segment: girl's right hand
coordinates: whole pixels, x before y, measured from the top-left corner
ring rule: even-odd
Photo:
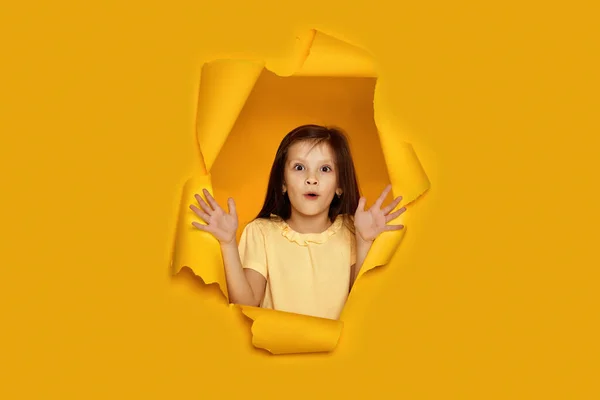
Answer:
[[[201,218],[206,222],[206,225],[196,222],[192,222],[192,225],[203,231],[209,232],[218,240],[221,245],[235,243],[238,226],[238,217],[236,211],[234,200],[231,198],[228,199],[228,205],[229,213],[224,211],[206,189],[202,190],[210,205],[207,205],[200,195],[196,194],[195,197],[203,210],[198,209],[194,204],[189,207]]]

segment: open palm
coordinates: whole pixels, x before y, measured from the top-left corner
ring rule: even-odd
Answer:
[[[361,197],[354,217],[354,224],[357,234],[365,241],[373,241],[382,232],[402,229],[404,225],[387,225],[388,222],[396,218],[407,209],[403,207],[391,214],[389,213],[398,205],[402,198],[401,196],[397,197],[394,201],[382,210],[381,206],[386,197],[391,190],[391,185],[388,185],[371,208],[365,211],[366,198]]]
[[[195,197],[203,210],[198,209],[194,204],[189,207],[207,224],[205,225],[195,221],[191,224],[200,230],[209,232],[222,244],[228,244],[235,240],[238,227],[238,219],[235,204],[232,198],[228,198],[228,204],[229,212],[225,212],[207,190],[203,188],[203,192],[210,206],[196,193]]]

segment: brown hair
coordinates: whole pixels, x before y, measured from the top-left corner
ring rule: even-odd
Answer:
[[[300,141],[310,141],[315,146],[323,142],[328,143],[334,154],[336,166],[338,185],[343,191],[340,197],[334,196],[329,209],[328,216],[332,224],[339,215],[344,215],[345,223],[354,234],[353,218],[357,208],[360,197],[358,182],[348,140],[344,132],[338,128],[309,124],[297,127],[288,133],[281,142],[275,156],[271,171],[264,203],[261,210],[255,219],[262,218],[270,218],[272,213],[285,220],[289,219],[291,215],[291,205],[287,194],[281,193],[284,180],[284,169],[290,146]]]

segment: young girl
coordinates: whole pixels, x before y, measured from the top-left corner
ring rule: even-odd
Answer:
[[[385,208],[380,207],[391,189],[389,185],[370,209],[365,210],[366,199],[360,196],[355,170],[347,138],[341,130],[315,125],[303,125],[289,132],[282,141],[277,151],[271,171],[264,205],[256,218],[245,226],[238,246],[236,239],[238,219],[233,198],[228,198],[228,212],[224,211],[205,188],[203,192],[209,204],[198,195],[194,196],[203,210],[193,205],[189,206],[206,224],[192,222],[196,228],[209,232],[219,241],[223,258],[229,295],[232,303],[266,308],[337,320],[353,284],[375,238],[384,231],[402,229],[403,225],[386,225],[405,211],[404,207],[390,214],[400,201],[400,196]]]

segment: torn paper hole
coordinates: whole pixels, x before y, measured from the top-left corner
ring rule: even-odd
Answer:
[[[191,223],[199,219],[188,207],[195,202],[194,194],[201,194],[204,187],[221,203],[228,197],[235,198],[239,217],[238,241],[244,226],[256,215],[263,201],[272,160],[282,137],[295,126],[311,123],[340,126],[349,136],[362,194],[373,201],[388,183],[392,183],[392,196],[404,196],[400,207],[411,203],[429,189],[430,183],[411,145],[401,140],[398,133],[378,129],[373,109],[381,106],[373,103],[377,80],[374,62],[365,51],[317,31],[311,31],[300,42],[297,54],[289,63],[292,72],[266,69],[265,64],[242,60],[220,60],[204,64],[199,91],[197,128],[198,140],[198,166],[192,178],[187,181],[183,191],[173,253],[172,268],[174,275],[187,266],[207,284],[216,283],[227,300],[228,295],[219,243],[212,235],[194,228]],[[343,327],[343,321],[319,318],[254,307],[237,306],[252,322],[253,345],[275,354],[326,352],[335,349]],[[406,229],[400,231],[386,232],[376,239],[357,279],[374,267],[387,264],[395,252]]]

